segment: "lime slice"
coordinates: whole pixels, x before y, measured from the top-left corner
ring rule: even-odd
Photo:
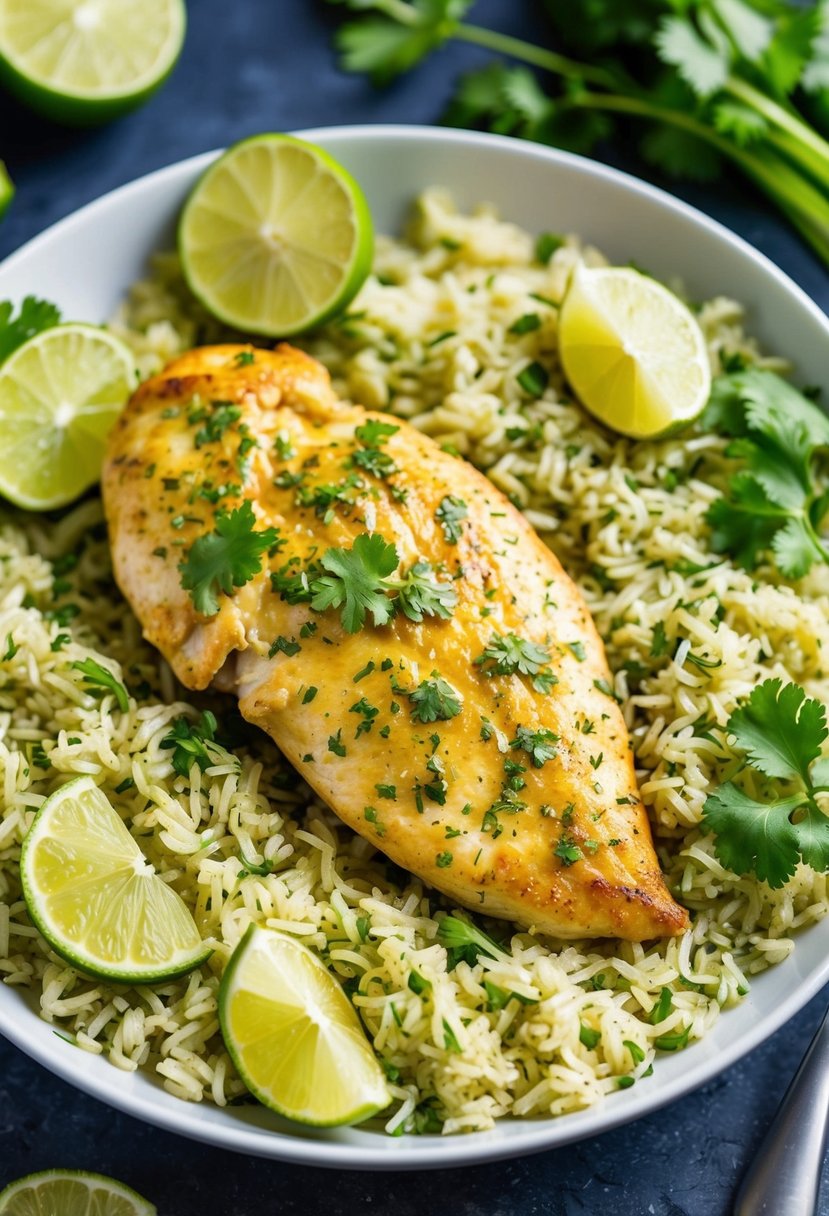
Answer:
[[[690,423],[700,414],[710,395],[711,375],[705,340],[699,325],[685,305],[663,285],[629,268],[586,268],[577,269],[564,300],[559,319],[560,357],[570,386],[585,408],[611,429],[634,438],[653,438]]]
[[[0,219],[2,219],[10,204],[15,193],[15,189],[4,163],[0,160]]]
[[[67,505],[99,480],[107,434],[136,384],[134,357],[126,346],[107,332],[86,324],[60,325],[40,333],[18,348],[0,368],[0,493],[19,506],[37,511]]]
[[[369,210],[360,188],[343,168],[323,150],[285,135],[265,134],[238,143],[211,165],[192,191],[183,211],[179,229],[179,247],[184,273],[190,288],[206,308],[220,320],[240,331],[274,337],[291,335],[319,324],[347,306],[369,274],[373,250],[373,231]]]
[[[387,1106],[391,1100],[384,1075],[365,1036],[354,1008],[319,958],[294,938],[276,931],[251,925],[230,959],[219,988],[219,1017],[225,1044],[248,1088],[263,1104],[292,1120],[322,1126],[357,1123]]]
[[[12,1183],[0,1193],[0,1216],[156,1216],[157,1208],[130,1188],[108,1177],[87,1172],[68,1170],[49,1170],[27,1176]]]
[[[22,846],[20,866],[24,897],[31,919],[54,950],[76,967],[95,976],[127,983],[146,983],[175,977],[194,968],[209,956],[190,913],[180,896],[154,872],[115,810],[89,776],[68,781],[52,794],[39,810]]]
[[[91,123],[108,120],[140,104],[165,80],[180,54],[186,26],[184,0],[0,0],[0,79],[28,105],[55,120],[71,124]]]

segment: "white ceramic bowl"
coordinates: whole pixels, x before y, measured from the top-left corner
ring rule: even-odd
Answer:
[[[364,186],[378,230],[397,231],[413,196],[430,183],[448,186],[462,206],[490,200],[510,219],[532,230],[577,231],[620,264],[633,260],[660,277],[681,276],[694,299],[726,294],[747,304],[750,328],[770,349],[791,358],[802,381],[826,387],[829,320],[780,270],[729,231],[663,192],[616,171],[573,155],[498,137],[429,128],[368,126],[319,129],[301,134],[333,152]],[[103,1101],[166,1129],[226,1148],[301,1163],[353,1168],[398,1169],[461,1165],[532,1152],[581,1139],[639,1117],[701,1085],[764,1040],[794,1014],[829,980],[829,920],[800,934],[792,958],[757,979],[746,1002],[723,1016],[711,1034],[685,1052],[659,1060],[652,1078],[588,1111],[551,1120],[503,1121],[491,1132],[455,1137],[389,1137],[356,1129],[317,1130],[288,1124],[260,1107],[227,1108],[186,1104],[166,1093],[149,1075],[122,1073],[103,1059],[70,1047],[39,1019],[21,991],[0,985],[0,1032],[57,1075]],[[108,317],[130,283],[143,273],[150,253],[171,245],[175,218],[191,186],[212,157],[210,153],[161,170],[113,192],[51,228],[0,265],[0,297],[18,299],[31,292],[55,300],[69,318],[97,322]]]

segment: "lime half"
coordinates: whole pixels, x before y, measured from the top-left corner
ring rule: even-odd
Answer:
[[[27,1176],[12,1183],[0,1193],[0,1216],[156,1216],[157,1208],[127,1186],[105,1176],[73,1170],[49,1170]]]
[[[369,210],[360,188],[343,167],[321,149],[285,135],[265,134],[238,143],[207,169],[188,199],[179,224],[179,246],[184,274],[193,293],[215,317],[241,331],[273,337],[289,336],[317,325],[347,306],[369,274],[373,250],[373,231]]]
[[[28,105],[55,120],[73,125],[108,120],[140,104],[163,82],[179,57],[185,33],[186,14],[183,0],[0,0],[0,79]]]
[[[356,1123],[376,1113],[391,1101],[385,1078],[350,1002],[319,958],[300,942],[284,933],[251,925],[236,949],[225,971],[219,990],[219,1018],[226,1046],[249,1090],[265,1105],[292,1120],[322,1126]]]
[[[68,781],[47,799],[37,814],[22,846],[20,866],[24,897],[31,919],[54,950],[76,967],[95,976],[126,983],[147,983],[168,979],[187,972],[205,960],[211,952],[203,943],[193,918],[180,896],[154,872],[115,810],[89,776]]]
[[[0,160],[0,219],[2,219],[12,200],[15,192],[15,188],[4,163]]]
[[[86,324],[59,325],[40,333],[19,347],[0,368],[0,493],[20,507],[41,510],[67,505],[99,480],[107,434],[136,384],[134,357],[126,346],[107,332]]]
[[[701,413],[710,395],[711,372],[704,336],[693,314],[671,291],[652,279],[628,268],[580,268],[576,271],[562,305],[559,322],[559,341],[562,366],[574,392],[585,408],[612,430],[634,438],[658,437],[691,422]]]

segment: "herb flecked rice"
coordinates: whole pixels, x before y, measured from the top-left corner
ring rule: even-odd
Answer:
[[[569,237],[545,265],[535,260],[533,239],[485,209],[460,216],[439,192],[421,198],[407,240],[379,242],[376,269],[348,314],[303,344],[329,367],[340,394],[372,408],[388,409],[469,458],[522,507],[584,591],[604,640],[635,747],[642,791],[669,886],[693,917],[685,936],[645,946],[614,941],[560,944],[494,921],[486,927],[504,945],[499,957],[455,962],[434,939],[446,902],[391,864],[314,799],[268,739],[247,727],[232,752],[216,751],[213,766],[179,776],[163,743],[176,719],[212,708],[230,733],[229,701],[184,698],[112,583],[100,503],[90,499],[56,524],[21,514],[9,518],[0,535],[0,969],[6,983],[31,988],[45,1018],[82,1050],[105,1054],[119,1068],[160,1074],[167,1089],[184,1099],[225,1104],[246,1094],[219,1037],[216,997],[221,970],[251,918],[293,933],[322,954],[353,1000],[390,1078],[396,1103],[383,1117],[387,1132],[486,1130],[498,1116],[557,1115],[585,1107],[649,1074],[656,1054],[692,1043],[747,992],[753,975],[790,955],[797,930],[827,913],[827,877],[804,867],[780,891],[723,869],[701,824],[702,802],[730,766],[724,726],[732,710],[767,676],[796,681],[821,702],[829,701],[821,655],[829,643],[829,569],[821,564],[793,589],[768,566],[749,574],[711,552],[704,514],[727,478],[724,438],[692,430],[675,439],[638,443],[608,434],[568,400],[557,360],[557,305],[575,263],[602,264],[602,255]],[[203,969],[163,986],[126,989],[84,978],[50,952],[29,921],[20,892],[18,860],[24,832],[45,795],[77,773],[94,775],[160,874],[183,895],[215,953]],[[148,375],[185,348],[225,336],[189,299],[173,257],[165,255],[131,294],[114,325]],[[718,298],[697,309],[717,372],[723,353],[774,366],[744,334],[741,306]],[[127,713],[70,663],[92,656],[123,678],[132,695]],[[517,377],[536,361],[550,378],[537,398],[526,390],[539,376]]]

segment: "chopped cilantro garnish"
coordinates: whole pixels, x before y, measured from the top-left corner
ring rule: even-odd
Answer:
[[[522,335],[537,330],[541,325],[541,319],[538,313],[532,312],[523,315],[517,318],[509,327],[508,332],[514,335]]]
[[[586,651],[583,643],[579,640],[565,644],[579,662],[585,661],[586,657]]]
[[[597,1046],[601,1039],[601,1033],[580,1021],[579,1039],[582,1045],[589,1049],[593,1049]]]
[[[567,867],[583,859],[584,855],[582,850],[572,837],[570,837],[567,833],[563,833],[554,851],[554,855],[562,861],[565,867]]]
[[[392,800],[396,800],[396,785],[379,783],[374,787],[380,798]]]
[[[522,370],[516,378],[519,385],[528,395],[536,398],[541,396],[549,384],[549,375],[545,368],[537,361],[533,361]]]
[[[251,366],[254,362],[254,353],[251,351],[240,351],[234,357],[234,361],[238,367]]]
[[[279,652],[283,653],[289,657],[293,657],[301,651],[301,646],[294,638],[289,639],[282,635],[279,635],[270,646],[267,657],[272,658]]]
[[[435,863],[438,868],[447,868],[452,865],[453,855],[449,850],[436,854]]]
[[[79,671],[83,674],[85,683],[91,686],[96,686],[110,691],[114,694],[118,706],[121,712],[127,712],[129,708],[129,697],[126,689],[113,673],[90,657],[84,660],[71,663],[71,668]]]
[[[549,729],[543,728],[533,731],[520,725],[516,732],[516,736],[510,743],[510,747],[514,749],[519,748],[525,751],[531,758],[534,767],[541,768],[546,761],[552,759],[556,756],[559,737]]]
[[[196,724],[191,722],[183,715],[173,722],[171,730],[160,742],[160,747],[165,750],[173,750],[172,765],[175,772],[184,777],[188,777],[192,766],[195,762],[202,771],[226,758],[227,754],[216,741],[217,721],[212,711],[204,711]]]
[[[432,672],[432,678],[423,681],[408,694],[412,705],[412,714],[415,720],[425,723],[433,722],[437,720],[448,720],[460,713],[462,708],[462,701],[456,690],[436,672]]]
[[[543,232],[537,237],[535,247],[535,257],[537,261],[543,264],[548,264],[555,252],[564,245],[565,242],[562,236],[548,232]]]
[[[513,633],[502,635],[495,633],[482,654],[474,662],[482,668],[486,675],[528,675],[534,677],[532,682],[537,691],[546,693],[557,680],[553,673],[546,669],[550,659],[550,654],[546,647],[519,637]]]
[[[437,942],[448,950],[449,958],[449,967],[454,968],[461,959],[473,967],[481,953],[496,959],[502,952],[501,948],[495,941],[469,921],[451,915],[445,917],[440,921],[436,937]]]
[[[443,498],[435,512],[435,517],[441,525],[446,543],[455,544],[459,541],[462,531],[460,524],[467,516],[468,512],[467,505],[463,499],[450,495]]]
[[[242,412],[241,408],[228,402],[212,402],[213,412],[207,416],[204,427],[197,432],[194,440],[196,448],[200,448],[206,444],[219,442],[230,427],[241,418]]]
[[[12,660],[18,652],[19,647],[14,641],[12,633],[8,633],[6,640],[6,649],[0,661],[5,662]]]
[[[328,751],[340,757],[346,756],[346,747],[341,743],[342,728],[339,728],[335,735],[329,736],[327,745]]]

